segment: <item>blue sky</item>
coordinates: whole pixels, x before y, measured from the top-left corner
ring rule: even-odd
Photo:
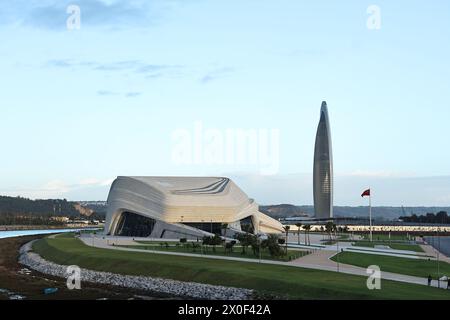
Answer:
[[[0,194],[29,196],[34,198],[61,197],[77,200],[105,200],[111,179],[119,175],[225,175],[233,177],[247,193],[261,203],[312,204],[311,177],[314,139],[322,99],[328,102],[333,140],[336,205],[366,205],[359,195],[366,186],[374,187],[374,203],[380,205],[450,205],[449,125],[450,113],[450,3],[445,0],[428,3],[421,1],[250,1],[162,0],[140,1],[2,1],[0,5],[0,69],[1,133],[3,155],[0,161]],[[228,129],[275,130],[279,133],[277,170],[268,175],[252,164],[178,164],[171,159],[174,147],[173,133],[182,130],[193,133],[196,123],[223,133]],[[78,5],[81,11],[80,30],[66,30],[68,4]],[[381,29],[372,30],[367,27],[367,7],[374,4],[380,9]]]

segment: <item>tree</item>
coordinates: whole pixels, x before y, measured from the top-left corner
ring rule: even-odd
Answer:
[[[213,252],[215,253],[216,251],[215,246],[218,245],[222,244],[222,239],[219,235],[215,234],[215,235],[211,237],[209,236],[204,236],[202,240],[202,244],[207,246],[210,245],[213,247]]]
[[[236,241],[232,240],[234,241],[228,242],[226,242],[225,245],[225,252],[233,253],[231,252],[233,252],[233,248],[236,243]]]
[[[329,236],[329,239],[331,242],[332,238],[331,240],[331,235],[333,231],[334,227],[334,223],[330,221],[326,223],[325,228],[325,229]]]
[[[311,225],[306,225],[304,226],[305,232],[305,245],[310,245],[310,242],[309,233],[311,229]]]
[[[286,250],[286,255],[287,253],[287,247],[288,239],[288,235],[290,228],[291,227],[287,225],[283,227],[286,233],[286,238],[285,242]]]
[[[302,225],[301,223],[297,223],[296,225],[298,229],[298,245],[300,245],[300,234],[302,226]]]
[[[263,240],[261,243],[261,247],[263,248],[267,248],[271,257],[278,257],[282,255],[283,255],[283,251],[280,246],[279,241],[284,242],[284,239],[279,239],[278,236],[274,235],[275,234],[270,234],[267,239]]]
[[[187,239],[185,238],[180,238],[179,241],[183,246],[184,248],[187,241]]]
[[[242,253],[243,255],[247,253],[246,252],[247,247],[251,245],[252,241],[252,236],[254,236],[248,233],[240,233],[235,236],[235,237],[240,243],[242,247]]]

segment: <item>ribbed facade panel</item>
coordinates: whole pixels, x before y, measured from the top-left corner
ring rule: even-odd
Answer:
[[[329,120],[327,106],[326,102],[322,102],[319,125],[318,125],[315,144],[314,157],[313,180],[314,207],[315,211],[315,217],[322,219],[333,217],[333,172],[332,149],[331,136]]]

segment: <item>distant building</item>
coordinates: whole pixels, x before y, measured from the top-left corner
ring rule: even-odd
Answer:
[[[206,235],[218,234],[229,237],[241,232],[258,233],[278,233],[283,232],[282,223],[260,212],[258,204],[248,197],[232,180],[222,177],[118,177],[112,184],[108,198],[108,208],[106,218],[105,231],[107,235],[119,236],[176,239],[180,238],[195,239],[201,238]]]
[[[320,119],[317,130],[315,145],[314,156],[313,181],[314,207],[315,217],[319,219],[333,218],[333,172],[332,147],[330,127],[326,101],[323,101],[321,106]]]
[[[69,222],[69,218],[68,217],[60,216],[53,216],[49,218],[51,219],[50,220],[63,223],[67,223]]]

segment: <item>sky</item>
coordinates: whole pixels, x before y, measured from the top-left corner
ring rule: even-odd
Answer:
[[[251,197],[261,204],[287,203],[312,204],[312,173],[314,142],[322,100],[328,102],[333,148],[336,205],[367,205],[360,195],[367,186],[373,189],[373,205],[450,206],[449,122],[450,118],[450,3],[446,1],[387,1],[209,0],[150,0],[146,1],[94,0],[24,0],[12,1],[0,0],[0,95],[2,155],[0,159],[0,194],[36,198],[66,198],[72,200],[106,200],[110,184],[116,176],[129,175],[230,176]]]

